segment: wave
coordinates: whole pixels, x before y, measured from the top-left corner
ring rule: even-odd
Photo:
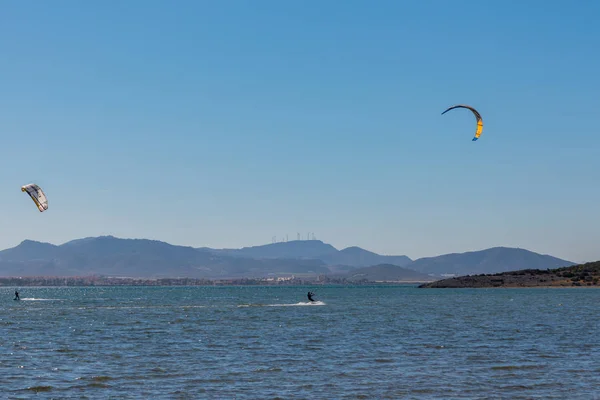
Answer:
[[[321,301],[315,301],[313,302],[302,302],[290,304],[277,304],[267,305],[270,306],[274,307],[281,306],[316,306],[325,305],[327,304]]]
[[[294,303],[272,304],[244,304],[236,306],[239,308],[252,307],[279,307],[302,306],[321,306],[326,305],[326,303],[322,301],[315,301],[313,302],[302,302]]]
[[[35,298],[20,298],[21,301],[60,301],[60,299],[53,299]]]

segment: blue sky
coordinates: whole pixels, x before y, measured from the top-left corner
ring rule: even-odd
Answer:
[[[238,247],[268,243],[275,236],[315,233],[316,237],[339,248],[355,245],[384,254],[405,254],[413,258],[502,246],[520,247],[576,261],[600,259],[600,142],[598,112],[600,105],[600,26],[594,18],[600,15],[600,2],[516,1],[495,2],[399,1],[150,1],[122,2],[3,2],[0,18],[0,213],[0,248],[13,247],[25,238],[58,244],[79,237],[109,234],[121,237],[146,237],[191,246]],[[40,214],[19,186],[31,182],[39,183],[49,197],[49,211]],[[471,142],[476,122],[468,110],[441,111],[458,102],[473,105],[482,113],[485,128],[479,141]]]

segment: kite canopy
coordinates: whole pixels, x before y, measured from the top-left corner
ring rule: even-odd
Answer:
[[[483,125],[482,118],[479,112],[471,106],[459,104],[460,105],[455,105],[451,107],[450,107],[443,112],[442,115],[451,110],[457,108],[465,108],[471,110],[473,114],[474,114],[476,118],[477,124],[476,132],[474,138],[471,140],[475,141],[479,138],[481,134],[483,129]]]
[[[36,205],[40,212],[42,212],[48,209],[48,201],[45,194],[39,186],[35,184],[28,184],[21,187],[22,192],[26,192],[31,198]]]

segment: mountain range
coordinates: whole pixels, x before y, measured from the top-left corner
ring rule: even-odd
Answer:
[[[15,247],[0,251],[0,276],[78,276],[95,275],[132,277],[171,278],[182,277],[215,279],[252,278],[287,275],[306,276],[329,275],[351,279],[390,280],[431,280],[444,274],[464,275],[469,274],[495,273],[524,268],[543,269],[575,265],[571,262],[521,249],[499,247],[473,252],[450,254],[413,260],[405,255],[382,255],[357,247],[350,247],[340,250],[319,240],[300,240],[234,249],[215,249],[204,247],[198,248],[174,245],[160,241],[144,239],[124,239],[111,236],[102,236],[78,239],[59,245],[26,240]]]

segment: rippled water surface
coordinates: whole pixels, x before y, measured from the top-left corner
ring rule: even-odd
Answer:
[[[0,385],[3,399],[39,398],[192,399],[204,398],[311,399],[431,399],[499,398],[512,399],[600,399],[600,329],[598,319],[600,289],[419,289],[411,286],[379,287],[295,287],[138,287],[20,288],[21,301],[12,301],[14,288],[0,288]],[[320,303],[307,305],[306,291],[313,290]]]

